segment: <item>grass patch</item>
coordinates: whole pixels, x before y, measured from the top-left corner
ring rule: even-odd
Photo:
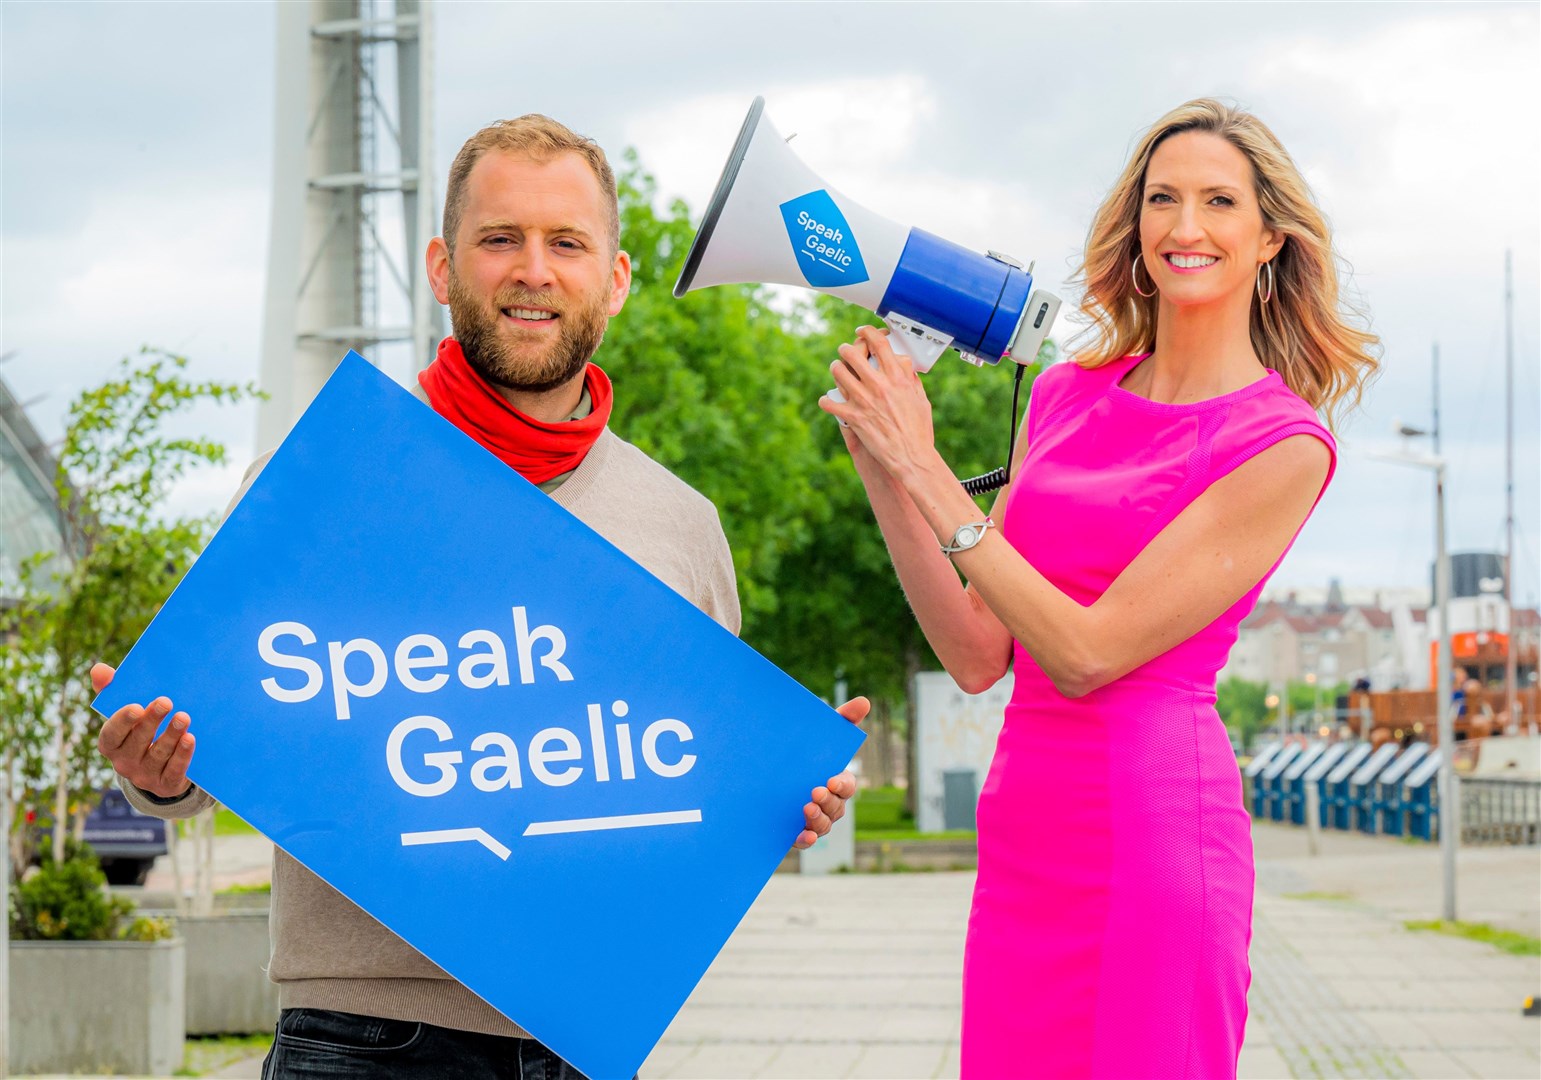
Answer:
[[[930,833],[922,833],[912,829],[863,829],[858,826],[854,837],[859,841],[900,842],[925,842],[971,840],[976,839],[977,833],[973,831],[955,830]]]
[[[224,895],[228,896],[252,894],[271,894],[271,882],[262,882],[255,884],[234,884],[217,891],[216,895]]]
[[[1487,924],[1458,921],[1452,922],[1441,920],[1410,920],[1404,922],[1404,927],[1411,931],[1430,931],[1464,938],[1485,943],[1516,956],[1541,956],[1541,939],[1517,932],[1495,928]]]
[[[215,836],[250,835],[258,835],[258,831],[225,807],[221,806],[215,810],[214,831]]]
[[[931,833],[918,832],[914,818],[904,810],[905,789],[891,786],[862,789],[858,795],[855,818],[855,838],[859,841],[918,841],[973,840],[977,834],[973,831],[959,830]]]
[[[1347,901],[1353,899],[1350,894],[1342,892],[1314,891],[1307,891],[1303,892],[1289,893],[1282,894],[1284,899],[1312,901]]]
[[[245,1035],[229,1035],[209,1037],[189,1037],[184,1044],[184,1064],[173,1075],[177,1077],[199,1077],[211,1072],[220,1070],[233,1063],[267,1052],[275,1039],[272,1032]]]
[[[915,827],[914,818],[904,811],[904,789],[892,786],[862,789],[858,794],[856,807],[857,829],[858,835],[867,831],[913,831]]]

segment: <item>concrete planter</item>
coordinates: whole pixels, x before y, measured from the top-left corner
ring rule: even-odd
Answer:
[[[186,941],[187,1035],[243,1034],[273,1030],[279,1015],[278,988],[266,975],[271,952],[267,911],[178,918],[178,931]]]
[[[162,942],[50,942],[16,941],[10,943],[10,1068],[15,1073],[114,1073],[168,1075],[182,1067],[185,1032],[185,953],[182,939]]]

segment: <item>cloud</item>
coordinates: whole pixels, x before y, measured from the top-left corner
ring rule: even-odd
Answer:
[[[268,198],[265,188],[253,186],[168,192],[133,189],[103,193],[83,217],[49,234],[8,240],[5,255],[7,285],[5,346],[20,353],[20,383],[53,384],[87,381],[124,353],[146,342],[197,355],[205,370],[233,375],[250,371],[256,354],[266,270]]]
[[[920,75],[899,75],[849,78],[813,83],[802,82],[766,87],[766,118],[811,168],[845,190],[837,178],[859,170],[862,165],[887,169],[903,165],[921,124],[936,112],[933,91]],[[645,149],[645,161],[655,169],[662,186],[687,200],[698,213],[708,200],[752,99],[740,93],[714,92],[670,100],[629,116],[623,126],[624,143]]]

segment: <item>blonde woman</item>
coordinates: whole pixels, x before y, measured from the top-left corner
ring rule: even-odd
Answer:
[[[920,382],[877,331],[864,327],[831,368],[846,403],[821,402],[838,418],[911,605],[936,653],[963,689],[980,692],[1015,667],[1014,693],[978,809],[979,863],[964,967],[963,1072],[965,1076],[1233,1077],[1245,1023],[1254,864],[1237,767],[1215,704],[1215,680],[1243,619],[1322,494],[1335,466],[1335,441],[1320,417],[1357,398],[1376,367],[1374,336],[1344,318],[1329,230],[1292,160],[1260,120],[1216,101],[1194,100],[1163,117],[1143,138],[1093,221],[1081,274],[1093,341],[1073,362],[1050,367],[1035,383],[1012,480],[984,521],[934,447],[929,406]]]

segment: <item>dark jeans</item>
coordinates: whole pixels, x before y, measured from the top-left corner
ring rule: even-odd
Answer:
[[[310,1080],[314,1078],[346,1078],[350,1080],[456,1080],[485,1077],[506,1080],[586,1080],[580,1072],[536,1040],[497,1036],[449,1029],[425,1023],[393,1020],[317,1009],[287,1009],[282,1012],[274,1044],[263,1065],[262,1080]]]

